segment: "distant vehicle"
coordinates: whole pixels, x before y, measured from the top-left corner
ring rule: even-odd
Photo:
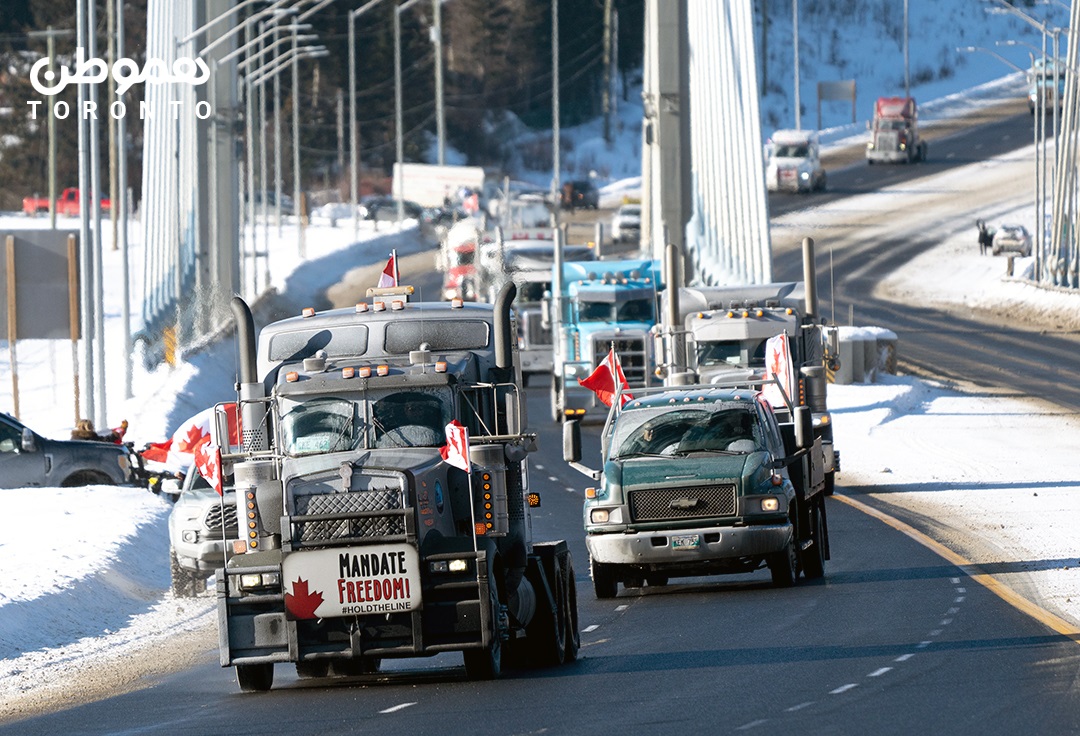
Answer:
[[[1052,109],[1054,105],[1054,87],[1055,65],[1053,59],[1035,59],[1032,69],[1028,73],[1029,88],[1028,95],[1029,112],[1034,115],[1037,107],[1041,104],[1044,109]],[[1059,110],[1063,107],[1065,93],[1065,66],[1063,61],[1057,65],[1057,106]]]
[[[1025,257],[1030,256],[1032,249],[1032,237],[1024,226],[1016,224],[1006,224],[1001,226],[994,232],[992,243],[992,255],[998,255],[1004,252],[1013,252]]]
[[[766,177],[766,186],[769,191],[782,191],[801,192],[824,191],[826,187],[826,173],[820,161],[820,149],[816,132],[800,130],[776,130],[767,146]]]
[[[62,191],[56,202],[56,214],[66,216],[78,216],[80,212],[80,193],[77,188],[69,187]],[[25,214],[31,215],[49,212],[49,198],[27,197],[23,201],[23,210]],[[101,211],[110,212],[111,202],[108,198],[101,198]]]
[[[639,242],[641,233],[641,204],[625,204],[620,206],[613,218],[611,228],[611,237],[614,242]]]
[[[398,202],[395,198],[382,196],[374,196],[362,202],[361,206],[365,219],[375,221],[396,221],[398,216]],[[414,201],[404,200],[403,205],[404,218],[423,221],[426,209]]]
[[[574,209],[578,208],[589,209],[597,209],[599,205],[599,190],[591,180],[574,180],[563,185],[560,204],[563,209]]]
[[[927,155],[927,143],[921,138],[918,128],[917,104],[913,97],[881,97],[876,101],[874,119],[870,124],[871,138],[867,145],[867,160],[869,165],[878,162],[904,163],[925,162]]]
[[[271,190],[254,192],[254,203],[257,214],[261,215],[266,214],[268,210],[273,210],[276,214],[277,208],[277,198],[276,191]],[[292,197],[282,193],[281,200],[281,214],[292,216],[295,212],[295,207]],[[245,194],[245,203],[248,200]]]
[[[132,485],[134,478],[129,447],[115,443],[90,440],[55,440],[43,437],[24,425],[13,416],[0,412],[0,488],[49,487],[69,487],[91,485]]]
[[[225,566],[226,557],[231,551],[231,540],[239,539],[234,490],[226,485],[223,496],[219,495],[193,466],[186,477],[168,520],[169,528],[171,584],[174,595],[178,597],[193,597],[206,590],[205,582],[217,569]]]

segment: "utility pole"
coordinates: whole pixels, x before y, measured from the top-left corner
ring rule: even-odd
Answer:
[[[337,172],[339,176],[344,170],[344,145],[345,141],[344,136],[344,94],[342,89],[338,88],[336,96],[336,121],[337,143]]]
[[[613,77],[612,68],[612,29],[613,0],[604,0],[603,19],[604,30],[603,35],[603,57],[604,81],[602,95],[603,135],[605,142],[610,144],[612,140],[611,90]]]
[[[48,111],[47,127],[48,135],[48,192],[50,225],[51,229],[56,229],[56,131],[53,105],[47,103]],[[55,74],[55,38],[71,36],[75,32],[69,29],[59,31],[48,26],[46,31],[29,32],[28,37],[37,39],[45,37],[47,45],[48,69],[50,74]]]
[[[559,35],[558,12],[558,0],[552,0],[552,77],[553,153],[553,167],[552,192],[557,222],[560,209],[560,194],[561,190],[560,175],[561,162],[560,157],[560,127],[559,123],[560,115],[559,86]]]
[[[442,0],[432,0],[433,6],[433,21],[432,38],[434,46],[435,64],[436,117],[437,139],[437,162],[440,166],[445,165],[445,121],[444,98],[442,28],[441,21],[441,8]]]
[[[118,250],[119,230],[118,214],[117,147],[117,122],[116,117],[110,114],[108,120],[109,193],[110,203],[110,221],[112,232],[112,251]],[[116,8],[111,0],[106,0],[107,58],[110,70],[116,60],[115,30],[116,26]],[[108,105],[112,103],[116,94],[116,84],[113,75],[109,73],[107,88]]]

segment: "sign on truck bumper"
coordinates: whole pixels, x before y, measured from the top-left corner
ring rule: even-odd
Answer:
[[[289,618],[294,620],[385,613],[407,613],[421,608],[422,601],[418,554],[415,548],[405,544],[310,550],[291,554],[285,557],[282,564],[285,609]]]
[[[666,565],[679,566],[733,558],[764,556],[782,550],[793,539],[793,526],[789,523],[738,527],[706,527],[690,529],[643,531],[629,533],[589,534],[585,540],[593,561],[609,564],[652,565]]]

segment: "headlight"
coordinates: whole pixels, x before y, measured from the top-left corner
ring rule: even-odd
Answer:
[[[767,497],[762,499],[761,500],[761,510],[764,512],[774,512],[778,510],[779,506],[779,500],[775,497]]]
[[[831,421],[830,416],[827,412],[823,414],[814,416],[812,422],[812,426],[817,427],[828,425]]]
[[[245,574],[240,576],[240,589],[247,591],[261,589],[280,587],[280,575],[277,573],[256,573],[254,574]]]
[[[608,523],[610,518],[610,513],[608,509],[599,508],[590,510],[590,523],[601,524]]]

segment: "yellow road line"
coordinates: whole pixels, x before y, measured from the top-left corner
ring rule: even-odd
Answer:
[[[960,555],[907,524],[866,504],[839,493],[834,493],[834,498],[882,522],[899,531],[958,567],[975,582],[981,585],[1021,612],[1041,622],[1054,631],[1080,643],[1080,628],[1051,612],[1028,600],[1006,585],[992,576],[978,571],[978,566]]]

